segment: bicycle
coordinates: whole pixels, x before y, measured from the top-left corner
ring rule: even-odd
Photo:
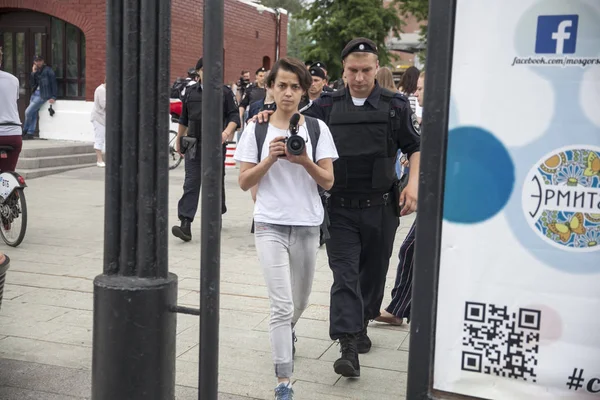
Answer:
[[[175,148],[175,144],[177,136],[177,128],[174,129],[174,125],[177,126],[179,121],[179,116],[181,113],[181,108],[182,104],[180,100],[176,99],[171,99],[170,103],[170,107],[171,125],[169,132],[169,169],[172,170],[178,167],[184,158],[176,152]]]
[[[27,187],[23,177],[17,173],[12,171],[0,172],[0,235],[5,243],[12,247],[16,247],[20,245],[24,238],[27,227],[27,206],[23,188]],[[7,154],[15,149],[11,146],[0,146],[0,158],[7,158]]]

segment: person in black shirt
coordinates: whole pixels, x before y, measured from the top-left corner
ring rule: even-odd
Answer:
[[[380,87],[375,78],[379,64],[376,44],[369,39],[357,38],[348,43],[341,53],[347,86],[333,93],[325,92],[301,112],[305,115],[321,119],[329,126],[340,158],[334,163],[334,186],[329,192],[327,206],[330,223],[326,249],[334,280],[331,291],[330,306],[330,338],[341,343],[341,357],[333,363],[335,372],[345,377],[357,377],[361,375],[358,354],[370,352],[371,341],[367,334],[368,323],[380,315],[390,257],[400,216],[416,212],[418,188],[420,136],[416,119],[406,98],[400,94]],[[407,186],[399,193],[395,167],[398,149],[408,156],[411,167]],[[258,115],[259,123],[268,117],[267,112]],[[273,108],[265,104],[265,109]]]
[[[196,143],[185,151],[185,178],[183,188],[184,192],[178,204],[178,217],[181,222],[180,226],[172,226],[173,235],[185,241],[190,241],[192,237],[191,232],[191,224],[194,219],[198,206],[201,182],[201,162],[202,112],[203,90],[202,79],[203,61],[201,57],[195,66],[198,73],[198,84],[188,87],[182,101],[182,111],[179,121],[179,128],[176,143],[176,150],[181,154],[182,137],[187,136],[196,139]],[[223,85],[223,111],[224,129],[222,133],[223,151],[223,180],[222,203],[222,214],[227,211],[225,203],[225,187],[224,182],[225,168],[224,164],[226,151],[226,142],[232,139],[236,129],[241,125],[239,117],[237,103],[231,89]]]
[[[240,120],[244,122],[244,115],[246,108],[248,108],[250,104],[260,100],[264,100],[266,95],[266,89],[264,84],[265,80],[266,69],[263,66],[256,71],[256,78],[255,82],[248,86],[242,99],[239,105]]]

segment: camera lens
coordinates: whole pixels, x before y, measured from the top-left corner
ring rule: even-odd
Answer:
[[[303,138],[298,136],[293,136],[288,139],[287,144],[288,152],[294,155],[300,155],[303,153],[305,146],[305,142]]]

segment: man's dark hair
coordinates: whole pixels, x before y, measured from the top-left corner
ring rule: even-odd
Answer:
[[[298,77],[299,83],[303,90],[307,91],[312,84],[312,77],[303,62],[295,58],[285,57],[277,61],[266,79],[266,86],[270,88],[273,87],[275,80],[280,69],[286,71],[293,73]]]
[[[400,80],[398,87],[399,89],[408,95],[411,95],[416,92],[418,80],[420,75],[420,71],[416,67],[412,66],[405,71]]]
[[[241,75],[243,75],[250,72],[249,70],[242,70],[241,73]]]

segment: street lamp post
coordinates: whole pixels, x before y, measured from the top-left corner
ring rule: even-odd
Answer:
[[[107,156],[105,197],[104,270],[94,281],[92,400],[161,400],[174,399],[176,314],[170,310],[177,302],[177,276],[168,272],[167,235],[168,193],[168,125],[167,117],[169,77],[171,0],[107,0]]]

